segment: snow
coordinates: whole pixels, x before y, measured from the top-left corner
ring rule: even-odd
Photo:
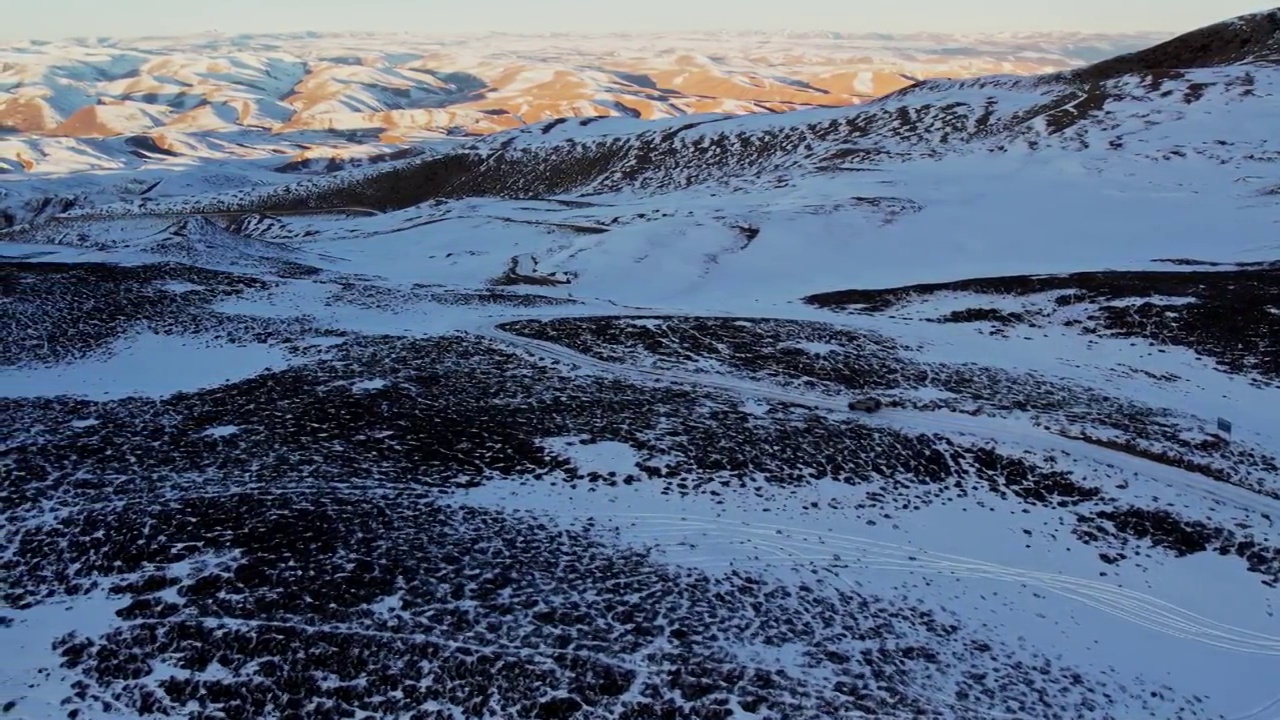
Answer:
[[[0,370],[0,397],[47,397],[63,395],[77,395],[98,400],[108,400],[126,397],[162,397],[180,392],[189,392],[246,378],[273,367],[282,367],[290,363],[289,355],[270,345],[226,345],[203,342],[196,339],[145,333],[119,341],[101,357],[89,358],[65,364],[40,367],[7,367]]]
[[[630,223],[600,235],[555,234],[534,226],[495,224],[492,219],[548,220],[513,203],[491,202],[479,212],[412,229],[409,211],[361,222],[372,232],[380,225],[388,232],[375,245],[361,237],[316,241],[308,249],[344,258],[344,270],[382,275],[394,281],[429,281],[474,286],[502,273],[513,256],[537,257],[540,272],[577,272],[573,288],[576,296],[606,297],[623,305],[749,311],[754,305],[777,307],[807,294],[847,287],[884,287],[976,277],[1030,273],[1060,273],[1110,269],[1153,269],[1156,257],[1193,257],[1228,262],[1265,259],[1274,239],[1274,217],[1268,208],[1239,208],[1237,191],[1219,180],[1232,171],[1213,166],[1196,166],[1194,204],[1152,186],[1156,170],[1134,165],[1146,175],[1127,179],[1125,173],[1092,171],[1084,177],[1057,172],[1052,150],[1045,161],[986,156],[894,165],[870,179],[851,179],[837,184],[828,176],[801,177],[788,189],[766,195],[723,196],[697,189],[683,193],[678,215]],[[562,221],[592,224],[611,216],[661,214],[671,208],[667,199],[620,196],[597,198],[602,207],[560,211]],[[884,228],[872,211],[841,201],[851,195],[883,195],[885,184],[906,188],[925,211],[900,217]],[[737,234],[724,224],[694,220],[726,213],[759,217],[760,234],[744,250]],[[500,228],[499,240],[476,247],[474,237]],[[826,205],[836,208],[825,215],[807,214],[797,206]],[[1232,233],[1220,234],[1220,213],[1232,214]],[[1218,238],[1211,250],[1204,246],[1204,237]]]
[[[3,614],[15,620],[12,626],[0,629],[4,633],[6,650],[0,658],[0,692],[7,702],[14,701],[20,717],[39,718],[55,717],[65,713],[61,704],[63,699],[73,694],[76,675],[61,668],[63,660],[52,648],[55,641],[72,632],[90,637],[103,635],[123,623],[114,615],[121,603],[103,590],[92,594],[61,599],[21,611],[5,608]]]
[[[954,328],[926,322],[909,322],[871,317],[862,319],[863,327],[889,332],[906,341],[926,344],[937,357],[953,362],[971,362],[1014,370],[1034,368],[1056,376],[1093,384],[1105,376],[1107,387],[1126,394],[1131,394],[1157,406],[1175,408],[1211,421],[1218,416],[1234,420],[1236,437],[1271,444],[1279,441],[1270,419],[1280,398],[1280,388],[1269,386],[1259,387],[1247,378],[1214,371],[1213,363],[1185,348],[1163,346],[1160,351],[1119,338],[1092,337],[1086,345],[1077,333],[1056,326],[1018,331],[1009,340],[970,331],[958,336]],[[936,317],[958,307],[954,295],[943,295],[893,314],[908,317]],[[1162,384],[1128,373],[1116,373],[1116,367],[1139,367],[1151,373],[1176,376],[1186,381]],[[1010,310],[1026,310],[1028,304],[1039,308],[1053,303],[1006,301],[986,296],[977,305]]]
[[[519,116],[536,107],[533,121],[574,114],[597,115],[628,103],[652,106],[655,116],[682,116],[691,104],[704,111],[710,102],[727,114],[760,112],[760,105],[740,98],[707,96],[696,77],[685,93],[657,99],[645,88],[633,88],[628,79],[669,73],[692,63],[717,78],[754,90],[760,77],[781,77],[777,84],[803,101],[807,84],[857,68],[856,88],[827,88],[852,102],[871,91],[864,77],[931,74],[946,69],[959,76],[1006,71],[1014,58],[1017,72],[1032,72],[1075,66],[1085,61],[1072,34],[1046,33],[1026,37],[988,36],[967,39],[975,55],[959,59],[945,50],[953,38],[880,35],[748,35],[711,33],[577,35],[568,45],[551,37],[490,34],[455,36],[311,33],[307,34],[57,41],[0,48],[0,116],[7,100],[37,98],[45,117],[40,134],[18,135],[17,150],[0,149],[0,160],[27,157],[39,173],[135,167],[141,164],[120,141],[49,137],[67,118],[88,107],[119,129],[133,133],[155,129],[166,137],[193,130],[229,138],[225,147],[211,140],[203,150],[181,148],[178,154],[228,158],[253,146],[276,144],[268,133],[279,130],[297,136],[297,144],[278,143],[293,150],[314,140],[297,131],[368,128],[442,133],[452,127],[489,133],[507,126],[487,113],[498,108]],[[1096,35],[1092,44],[1122,49],[1134,46],[1132,35]],[[354,150],[374,143],[369,139],[331,137],[320,142]]]
[[[1051,647],[1064,662],[1086,666],[1117,666],[1157,677],[1184,692],[1203,694],[1218,701],[1215,711],[1237,717],[1275,699],[1271,678],[1280,672],[1280,645],[1273,599],[1261,608],[1235,602],[1224,589],[1236,583],[1203,561],[1184,578],[1175,572],[1140,589],[1120,571],[1099,579],[1090,551],[1063,533],[1060,546],[1024,545],[1020,530],[987,519],[1001,509],[952,505],[873,525],[845,510],[857,501],[860,490],[832,482],[817,482],[813,487],[763,500],[724,493],[724,502],[712,503],[706,495],[665,496],[646,483],[612,488],[607,492],[568,485],[495,484],[469,491],[458,502],[532,511],[574,526],[588,520],[616,530],[624,544],[656,548],[665,560],[715,573],[748,568],[793,582],[846,584],[860,591],[928,598],[972,621],[998,625],[1007,635],[1025,637],[1039,647]],[[587,446],[558,441],[553,447],[568,452],[580,469],[623,474],[634,471],[636,452],[611,442]]]
[[[1003,417],[971,416],[944,410],[928,413],[890,408],[864,420],[871,423],[885,422],[890,426],[928,433],[933,432],[962,437],[1005,440],[1043,452],[1060,451],[1095,461],[1100,465],[1135,473],[1146,482],[1193,496],[1196,505],[1207,501],[1212,504],[1224,503],[1253,513],[1250,523],[1254,529],[1276,528],[1276,519],[1280,517],[1280,500],[1227,484],[1207,482],[1201,475],[1128,455],[1106,452],[1073,441],[1031,424],[1029,419],[1013,412]],[[766,399],[831,411],[844,412],[847,399],[826,394],[804,394],[770,385],[717,374],[715,364],[709,372],[704,358],[698,361],[696,373],[676,369],[618,365],[594,359],[551,343],[517,337],[497,330],[492,322],[472,330],[478,334],[519,346],[537,355],[615,376],[628,377],[636,380],[678,382],[743,396],[748,399]],[[1271,428],[1266,426],[1241,435],[1266,447],[1275,447],[1280,441]],[[1141,494],[1149,494],[1144,484]]]
[[[801,342],[793,343],[789,346],[814,354],[825,354],[830,352],[844,350],[841,347],[827,343],[807,342]]]
[[[226,426],[221,426],[210,428],[201,433],[201,435],[220,438],[234,434],[240,431],[241,427],[230,425],[224,425]]]
[[[780,414],[891,431],[913,438],[940,436],[961,447],[995,447],[1008,456],[1054,465],[1118,502],[1176,511],[1274,546],[1280,541],[1280,499],[1187,470],[1095,446],[1047,430],[1026,410],[979,415],[891,406],[873,416],[847,413],[848,392],[829,383],[814,390],[748,376],[720,357],[604,359],[500,329],[508,320],[620,316],[619,333],[660,336],[664,318],[692,316],[815,321],[890,337],[924,367],[963,363],[1037,376],[1171,411],[1169,422],[1185,438],[1202,438],[1219,415],[1235,422],[1233,443],[1264,454],[1280,452],[1274,417],[1280,386],[1224,369],[1203,354],[1135,339],[1085,335],[1062,323],[1087,317],[1092,305],[1059,307],[1054,292],[1014,297],[951,292],[908,298],[885,313],[830,313],[798,302],[809,293],[1010,275],[1127,269],[1171,269],[1156,259],[1185,257],[1224,262],[1276,259],[1275,208],[1252,204],[1239,176],[1272,177],[1274,106],[1222,100],[1178,107],[1179,117],[1147,127],[1133,108],[1117,113],[1117,128],[1082,128],[1090,147],[971,147],[939,157],[903,159],[862,174],[819,169],[808,160],[674,189],[647,184],[583,196],[590,204],[534,199],[471,198],[429,203],[370,217],[284,218],[278,230],[297,251],[255,237],[255,246],[314,266],[319,274],[281,277],[248,266],[230,269],[264,279],[256,288],[221,297],[207,311],[267,320],[299,319],[297,356],[271,344],[234,345],[202,338],[134,331],[98,354],[57,365],[0,367],[0,398],[163,398],[228,384],[334,352],[351,336],[410,341],[449,335],[537,364],[548,373],[681,388],[728,401],[762,425]],[[948,611],[997,638],[1021,638],[1068,666],[1116,670],[1205,698],[1210,712],[1240,719],[1275,709],[1274,678],[1280,677],[1280,634],[1276,594],[1234,556],[1153,553],[1112,565],[1072,532],[1074,510],[981,492],[893,513],[865,501],[882,486],[820,478],[787,489],[757,480],[735,486],[724,472],[685,475],[686,493],[659,482],[611,483],[506,474],[442,496],[446,502],[527,513],[563,527],[586,527],[622,547],[649,549],[660,562],[721,577],[739,569],[782,583],[824,585]],[[186,194],[239,193],[237,182],[284,183],[264,160],[218,160],[209,136],[191,136],[214,156],[181,169],[148,165],[125,181],[119,173],[30,178],[33,187],[4,181],[6,207],[63,191],[146,211],[138,194],[156,178],[157,208],[179,208]],[[0,629],[21,660],[0,667],[0,699],[30,685],[20,711],[49,714],[68,691],[49,643],[68,630],[99,636],[114,627],[116,598],[95,594],[10,612],[15,625]],[[598,428],[571,427],[531,441],[585,473],[624,477],[657,460],[644,448],[616,440],[595,441]],[[100,248],[22,242],[0,245],[5,256],[70,262],[155,260],[133,241],[167,219],[93,221]],[[629,119],[521,130],[476,143],[481,150],[508,140],[531,151],[567,138],[584,143],[689,124],[680,118],[650,122]],[[344,365],[337,394],[384,413],[388,387],[429,394],[430,376]],[[157,76],[248,73],[283,88],[270,62],[248,55],[218,66],[176,52],[148,69]],[[796,128],[857,112],[843,109],[711,121],[686,133],[705,140],[721,132]],[[995,97],[1016,111],[1044,99],[1021,79],[947,90],[968,103]],[[205,419],[184,430],[229,453],[259,425],[236,417]],[[935,323],[949,313],[977,306],[1033,315],[1039,322],[991,335],[992,323]],[[1239,145],[1223,163],[1204,155],[1159,160],[1160,154],[1218,137],[1206,128],[1230,128]],[[381,67],[330,70],[324,83],[408,84],[423,80]],[[795,667],[801,647],[744,645],[724,649],[744,661]],[[387,99],[361,88],[321,109],[343,126],[350,104],[364,113]],[[573,278],[566,286],[491,287],[512,266],[518,274]],[[388,509],[414,493],[352,476],[342,490],[386,493]],[[831,342],[797,340],[784,346],[829,360],[850,349]],[[79,407],[61,426],[89,433],[107,415]],[[537,67],[517,73],[508,90],[553,80],[555,73]],[[367,605],[378,616],[405,613],[398,591]],[[893,214],[864,198],[909,200],[919,207]],[[183,297],[206,286],[177,280],[159,286]],[[227,269],[211,252],[194,252],[186,263]],[[1157,296],[1112,304],[1186,304],[1188,299]],[[942,389],[912,389],[917,400],[960,398]],[[1129,152],[1106,151],[1106,132],[1125,136]],[[489,301],[445,302],[449,294],[487,295]],[[71,153],[112,147],[105,141],[68,146]],[[760,233],[748,240],[739,229],[747,220]],[[1122,437],[1115,427],[1099,427],[1099,437]],[[1152,100],[1153,115],[1172,111]],[[352,36],[358,50],[373,41]]]
[[[176,293],[183,293],[202,289],[202,286],[186,282],[174,282],[172,283],[165,283],[160,286],[167,290]]]

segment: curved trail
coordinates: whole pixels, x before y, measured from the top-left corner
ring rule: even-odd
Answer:
[[[385,214],[382,210],[365,207],[350,206],[350,207],[316,208],[285,210],[260,210],[185,212],[180,211],[127,213],[113,214],[108,213],[73,215],[63,214],[50,217],[48,221],[109,220],[116,220],[140,218],[175,217],[239,217],[257,214],[273,216],[332,215],[354,215],[368,217],[373,217]]]
[[[1081,577],[1022,568],[854,536],[764,523],[744,522],[682,514],[585,512],[584,516],[616,525],[626,539],[657,549],[682,547],[681,556],[668,558],[673,564],[716,573],[732,568],[784,567],[825,576],[850,591],[859,572],[897,572],[1011,583],[1049,593],[1143,628],[1209,648],[1254,656],[1267,663],[1280,656],[1280,637],[1216,620],[1148,594]],[[858,422],[929,434],[965,435],[980,440],[1005,439],[1027,448],[1058,451],[1121,469],[1193,496],[1252,513],[1260,527],[1280,518],[1280,500],[1212,480],[1203,476],[1061,436],[1029,424],[1015,425],[1008,420],[888,408],[874,415],[856,414]],[[687,384],[736,395],[848,414],[847,397],[810,395],[733,377],[616,364],[587,356],[556,344],[502,332],[496,326],[515,318],[491,318],[486,325],[468,331],[541,358],[636,381]],[[1247,720],[1270,717],[1280,705],[1279,697],[1232,715],[1232,720]],[[566,315],[603,317],[609,313],[572,311]],[[646,315],[677,315],[681,313],[649,310]],[[561,315],[547,313],[528,319],[548,319]],[[621,308],[613,316],[636,315]]]
[[[1280,637],[1221,623],[1147,594],[1097,581],[1055,573],[1022,569],[962,556],[853,536],[766,523],[745,523],[709,517],[649,513],[594,514],[591,518],[635,522],[637,538],[660,546],[674,544],[669,540],[673,535],[692,545],[715,541],[742,548],[741,556],[727,556],[722,553],[681,559],[680,564],[707,570],[720,570],[731,566],[786,565],[820,569],[851,586],[840,570],[882,570],[996,580],[1036,587],[1085,604],[1106,613],[1163,633],[1235,652],[1280,657]]]
[[[858,414],[859,422],[923,433],[957,433],[984,439],[1004,438],[1038,450],[1057,451],[1092,460],[1140,475],[1181,491],[1259,515],[1267,515],[1270,520],[1259,517],[1258,521],[1273,526],[1280,518],[1280,500],[1162,464],[1063,437],[1031,425],[1012,428],[1001,419],[963,416],[958,414],[887,408],[873,415]],[[670,382],[696,385],[745,397],[759,398],[831,411],[848,412],[847,397],[813,396],[736,378],[672,370],[635,367],[596,359],[553,343],[519,336],[497,329],[496,325],[511,321],[506,318],[469,331],[474,334],[523,349],[541,357],[636,380]]]

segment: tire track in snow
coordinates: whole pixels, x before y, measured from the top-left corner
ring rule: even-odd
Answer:
[[[686,558],[673,562],[712,572],[737,565],[787,565],[819,567],[833,571],[840,569],[885,570],[993,580],[1029,585],[1072,599],[1106,613],[1166,634],[1236,652],[1280,657],[1280,637],[1222,623],[1150,595],[1092,580],[1056,573],[1022,569],[962,556],[847,535],[772,524],[736,522],[707,517],[639,513],[595,514],[589,516],[597,520],[632,521],[638,526],[632,531],[640,545],[671,546],[670,536],[683,537],[682,545],[695,546],[722,539],[727,546],[742,546],[747,553],[766,554],[770,557],[730,557],[720,554]],[[638,525],[652,522],[651,528]]]
[[[1035,449],[1059,451],[1131,472],[1184,492],[1270,518],[1270,526],[1280,519],[1280,500],[1212,480],[1200,475],[1074,440],[1031,426],[1014,430],[999,420],[963,417],[947,414],[887,408],[874,415],[859,415],[859,422],[924,433],[958,433],[985,439],[1005,439],[1018,441]],[[672,370],[626,366],[590,357],[556,344],[515,335],[497,329],[496,325],[511,321],[503,318],[471,330],[475,334],[549,359],[640,381],[692,384],[745,397],[760,398],[818,409],[848,413],[847,398],[806,395],[740,379]]]
[[[854,593],[860,592],[847,575],[850,571],[883,570],[944,575],[957,578],[995,580],[1038,588],[1080,603],[1117,618],[1177,638],[1235,652],[1270,657],[1280,657],[1280,637],[1227,625],[1150,595],[1083,578],[1024,569],[855,536],[767,523],[751,523],[684,514],[640,513],[584,513],[580,518],[621,523],[632,520],[630,534],[638,546],[696,548],[710,541],[724,540],[723,545],[741,547],[743,555],[727,556],[721,553],[670,560],[672,564],[713,573],[731,568],[785,566],[826,574]],[[918,685],[910,689],[947,707],[983,717],[1028,720],[1022,716],[995,713],[945,697]],[[1280,707],[1280,696],[1250,711],[1231,716],[1229,720],[1250,720],[1279,717],[1271,712]],[[836,550],[854,555],[846,558]]]
[[[726,537],[734,544],[770,557],[726,557],[722,554],[673,562],[712,572],[739,565],[807,567],[825,572],[850,589],[855,587],[840,570],[885,570],[1013,582],[1042,589],[1121,619],[1177,638],[1235,652],[1272,657],[1280,656],[1280,638],[1219,622],[1150,595],[1082,578],[1020,569],[979,560],[845,535],[760,524],[753,528],[714,518],[651,514],[596,514],[590,517],[652,521],[650,540],[660,547],[665,536],[680,535],[690,546],[689,530],[701,530],[704,538]],[[1062,451],[1140,475],[1204,499],[1256,513],[1280,518],[1280,501],[1233,486],[1214,487],[1211,479],[1070,439],[1038,428],[1014,429],[998,421],[887,408],[875,416],[859,416],[860,422],[928,433],[956,433],[985,439],[1012,438],[1035,448]],[[621,365],[586,356],[559,345],[505,333],[495,326],[513,318],[494,319],[489,325],[473,329],[473,333],[543,358],[639,381],[692,384],[742,396],[847,413],[847,398],[809,396],[733,378]],[[1234,716],[1230,720],[1252,720],[1271,715],[1280,703],[1280,696],[1252,711]],[[857,563],[841,557],[832,548],[856,555]],[[964,707],[953,700],[937,698],[955,707]],[[779,531],[793,533],[779,542]],[[685,313],[652,312],[656,315],[681,315]],[[606,317],[582,312],[581,316]]]

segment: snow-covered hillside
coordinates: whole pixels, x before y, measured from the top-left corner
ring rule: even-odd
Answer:
[[[703,113],[764,113],[801,107],[849,105],[899,89],[919,78],[1004,73],[1026,74],[1072,67],[1159,40],[1152,34],[1092,35],[1060,33],[987,36],[800,34],[703,34],[567,36],[274,35],[28,42],[0,49],[0,170],[58,174],[83,168],[132,169],[149,162],[173,165],[173,158],[241,157],[300,154],[316,147],[331,153],[378,143],[404,144],[452,134],[483,134],[559,117],[614,116],[657,118]]]
[[[1064,73],[925,82],[863,105],[744,117],[563,119],[297,177],[254,162],[207,159],[171,176],[140,173],[132,190],[89,173],[50,179],[0,234],[0,515],[0,712],[18,717],[825,718],[1280,718],[1280,425],[1280,62],[1280,10],[1232,20],[1135,54]],[[851,411],[850,399],[881,399],[880,412]]]

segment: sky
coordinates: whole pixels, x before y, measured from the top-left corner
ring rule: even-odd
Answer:
[[[968,32],[1035,30],[1134,31],[1183,31],[1268,7],[1269,3],[1244,0],[983,0],[969,3],[956,0],[595,0],[53,0],[0,0],[0,38],[5,40],[100,36],[170,35],[214,31],[229,33],[300,31],[383,31],[422,34],[497,31],[519,33],[696,30],[828,30],[858,32],[894,32],[917,31]]]

